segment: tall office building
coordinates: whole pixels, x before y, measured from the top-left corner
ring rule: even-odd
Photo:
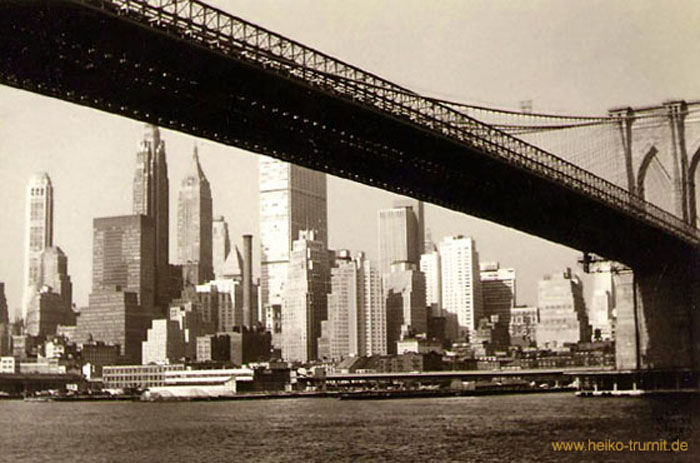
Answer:
[[[133,214],[137,215],[141,214],[150,217],[154,223],[155,245],[155,302],[163,314],[170,303],[170,277],[171,271],[169,267],[169,185],[168,172],[164,141],[161,139],[159,130],[155,125],[146,124],[144,128],[144,137],[140,143],[136,158],[136,165],[133,183]]]
[[[480,265],[480,274],[483,303],[483,308],[484,316],[490,318],[495,315],[499,317],[497,324],[507,329],[510,323],[511,311],[515,305],[516,288],[515,285],[516,280],[515,269],[511,268],[500,268],[499,262],[485,262]]]
[[[539,348],[555,348],[562,347],[567,344],[590,340],[590,329],[583,293],[582,281],[567,268],[564,272],[559,273],[546,277],[538,283],[538,298],[539,322],[536,328],[536,341]]]
[[[154,303],[155,276],[154,271],[155,252],[154,239],[154,224],[152,219],[143,215],[128,215],[93,219],[93,292],[104,290],[118,290],[126,292],[132,292],[136,294],[138,303],[144,311],[153,311]]]
[[[438,250],[434,243],[430,242],[426,242],[424,252],[421,256],[420,261],[420,270],[425,275],[426,285],[426,305],[431,308],[431,315],[436,317],[441,315],[442,302],[441,273],[440,255]]]
[[[409,337],[427,333],[427,323],[425,283],[425,275],[413,264],[402,262],[393,263],[390,273],[384,276],[384,293],[386,298],[387,336],[387,345],[388,353],[393,354],[397,353],[397,342]]]
[[[213,268],[215,279],[223,279],[224,265],[228,256],[231,251],[231,247],[229,233],[228,225],[223,216],[218,216],[213,219],[212,228],[212,242]]]
[[[357,258],[358,268],[362,269],[361,273],[365,324],[365,355],[384,355],[388,353],[387,342],[387,320],[386,301],[384,297],[382,286],[382,278],[374,264],[362,254]]]
[[[598,272],[593,275],[593,289],[591,301],[591,306],[588,315],[594,339],[609,340],[614,340],[615,311],[616,297],[613,276],[611,269],[612,264],[608,262],[602,265]]]
[[[340,250],[336,254],[331,271],[331,289],[328,298],[328,320],[323,322],[324,328],[324,335],[328,337],[329,351],[327,356],[331,359],[340,359],[352,355],[363,355],[364,349],[364,320],[360,274],[356,264],[347,250]]]
[[[195,285],[211,280],[213,276],[212,253],[212,198],[210,185],[201,167],[196,146],[189,171],[182,181],[178,199],[178,255],[179,263],[183,265],[184,285]]]
[[[399,205],[379,212],[379,269],[382,275],[390,273],[392,264],[406,262],[418,266],[424,245],[424,239],[419,221],[422,220],[422,203],[418,201],[418,205]]]
[[[10,328],[9,314],[5,292],[5,286],[4,282],[0,282],[0,356],[5,356],[10,354],[10,335],[11,337]]]
[[[315,239],[323,244],[327,249],[327,209],[326,174],[267,157],[261,156],[259,163],[261,264],[260,298],[263,314],[279,314],[285,283],[287,279],[287,270],[293,241],[298,239],[300,230],[315,229]]]
[[[282,355],[285,360],[305,362],[317,359],[318,338],[321,334],[321,322],[327,319],[327,299],[330,283],[328,251],[324,242],[317,238],[314,231],[301,230],[299,234],[299,239],[294,241],[290,258],[286,284],[282,297]]]
[[[72,310],[72,285],[67,270],[67,258],[60,248],[52,246],[44,249],[39,258],[40,262],[36,290],[31,297],[25,321],[26,333],[35,336],[45,336],[55,334],[58,325],[75,325],[75,316]]]
[[[378,355],[387,354],[386,317],[385,301],[382,296],[381,279],[376,269],[363,253],[358,253],[353,259],[348,251],[342,250],[336,254],[334,265],[331,269],[331,292],[328,296],[328,320],[325,324],[327,338],[329,342],[329,359],[339,359],[351,356]]]
[[[35,299],[37,290],[41,285],[40,278],[41,254],[44,249],[53,245],[53,209],[54,193],[52,184],[48,173],[36,173],[30,178],[27,188],[26,219],[25,258],[25,278],[22,308],[22,317],[26,319],[30,304]]]
[[[154,306],[155,276],[155,236],[153,219],[144,215],[133,215],[93,219],[93,285],[88,307],[81,311],[76,332],[78,342],[86,342],[90,339],[120,346],[122,355],[131,362],[141,363],[141,342],[146,339],[146,332],[152,319],[157,312]]]
[[[479,274],[479,261],[475,242],[472,238],[461,236],[447,237],[440,243],[439,249],[441,260],[442,295],[443,311],[456,316],[459,327],[459,337],[466,336],[477,328],[479,319],[483,316],[483,304]]]

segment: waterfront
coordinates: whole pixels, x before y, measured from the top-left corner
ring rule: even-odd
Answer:
[[[397,461],[404,462],[445,461],[486,462],[537,461],[696,461],[700,444],[699,399],[646,398],[642,399],[580,399],[569,393],[558,394],[376,401],[341,401],[330,399],[302,399],[231,402],[125,403],[32,403],[16,401],[0,401],[0,461],[17,462],[70,461],[74,462],[245,461]],[[685,454],[609,452],[583,453],[553,452],[551,441],[583,441],[674,440],[679,438],[688,442],[691,448]]]

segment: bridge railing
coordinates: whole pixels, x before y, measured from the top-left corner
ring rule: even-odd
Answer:
[[[196,0],[70,0],[77,3],[91,5],[176,36],[303,83],[412,123],[448,138],[470,146],[492,157],[503,160],[548,179],[552,179],[655,226],[659,227],[692,244],[700,244],[700,231],[680,218],[577,166],[526,142],[470,117],[455,109],[439,103],[370,73]]]

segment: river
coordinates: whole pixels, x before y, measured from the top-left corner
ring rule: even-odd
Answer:
[[[373,401],[340,401],[332,399],[297,399],[215,402],[144,403],[136,402],[61,402],[33,403],[18,401],[0,401],[0,461],[15,462],[243,462],[370,461],[410,463],[432,461],[478,462],[643,461],[700,461],[700,398],[673,399],[629,398],[624,399],[578,398],[569,393],[556,394]],[[552,441],[651,441],[660,439],[688,442],[689,448],[686,452],[646,452],[614,451],[554,452]]]

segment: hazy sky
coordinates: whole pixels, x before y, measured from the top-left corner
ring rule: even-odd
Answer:
[[[313,0],[211,0],[220,8],[422,93],[482,105],[516,108],[520,100],[533,100],[535,111],[599,114],[614,106],[657,104],[672,98],[697,99],[700,95],[700,80],[694,75],[700,68],[700,1],[469,1],[383,0],[343,1]],[[91,286],[92,218],[131,213],[131,191],[135,156],[142,133],[142,123],[0,86],[0,281],[4,281],[11,311],[20,307],[24,270],[25,186],[32,172],[48,171],[55,187],[55,243],[67,253],[76,304],[84,306]],[[170,173],[171,225],[171,262],[174,255],[177,192],[195,142],[199,145],[201,164],[212,185],[215,213],[226,216],[234,244],[240,244],[240,234],[253,233],[258,248],[257,156],[244,151],[164,130]],[[482,260],[496,260],[518,271],[518,303],[536,303],[536,283],[543,275],[574,264],[580,253],[503,227],[429,205],[426,215],[434,240],[456,233],[474,236]],[[329,177],[329,246],[366,251],[373,258],[377,257],[378,210],[391,205],[394,195],[376,189]]]

